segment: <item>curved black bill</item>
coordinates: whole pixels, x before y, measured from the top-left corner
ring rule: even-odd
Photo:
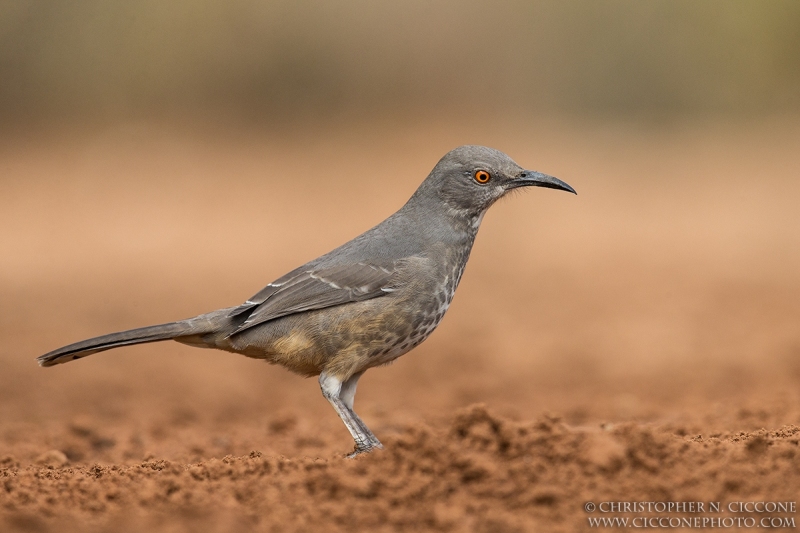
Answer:
[[[535,186],[562,190],[577,194],[577,192],[568,184],[552,176],[538,172],[529,170],[524,170],[518,177],[508,182],[509,188],[515,188],[527,186]]]

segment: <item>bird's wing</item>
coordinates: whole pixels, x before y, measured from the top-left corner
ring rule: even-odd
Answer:
[[[238,316],[250,311],[249,317],[229,335],[232,336],[262,323],[287,315],[380,297],[395,290],[392,279],[403,260],[371,263],[361,262],[328,267],[301,267],[271,283],[246,302],[232,311],[229,316]]]

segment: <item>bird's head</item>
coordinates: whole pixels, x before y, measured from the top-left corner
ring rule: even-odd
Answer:
[[[429,198],[433,197],[438,202],[442,202],[456,216],[461,215],[471,218],[480,217],[492,204],[511,190],[532,186],[559,189],[574,193],[574,189],[564,182],[551,176],[522,168],[503,152],[483,146],[465,145],[450,151],[439,161],[415,195]]]

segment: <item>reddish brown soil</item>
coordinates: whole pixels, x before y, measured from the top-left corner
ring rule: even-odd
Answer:
[[[797,501],[800,481],[800,121],[658,126],[498,120],[469,123],[395,121],[268,133],[188,131],[137,125],[94,133],[4,139],[0,153],[0,521],[1,531],[568,531],[588,529],[586,501]],[[34,357],[60,345],[97,334],[180,318],[240,302],[282,273],[357,234],[398,208],[443,152],[467,141],[497,146],[523,165],[559,176],[579,190],[579,197],[547,190],[528,191],[497,205],[487,217],[452,309],[431,339],[389,368],[371,370],[361,382],[355,408],[386,445],[386,450],[346,461],[353,442],[312,381],[247,358],[166,343],[121,349],[50,369],[37,368]]]

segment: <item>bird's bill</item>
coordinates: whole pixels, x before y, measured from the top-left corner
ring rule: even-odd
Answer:
[[[535,186],[562,190],[576,194],[576,192],[571,186],[555,177],[538,172],[529,170],[524,170],[518,177],[508,182],[509,188],[515,188],[529,186]]]

